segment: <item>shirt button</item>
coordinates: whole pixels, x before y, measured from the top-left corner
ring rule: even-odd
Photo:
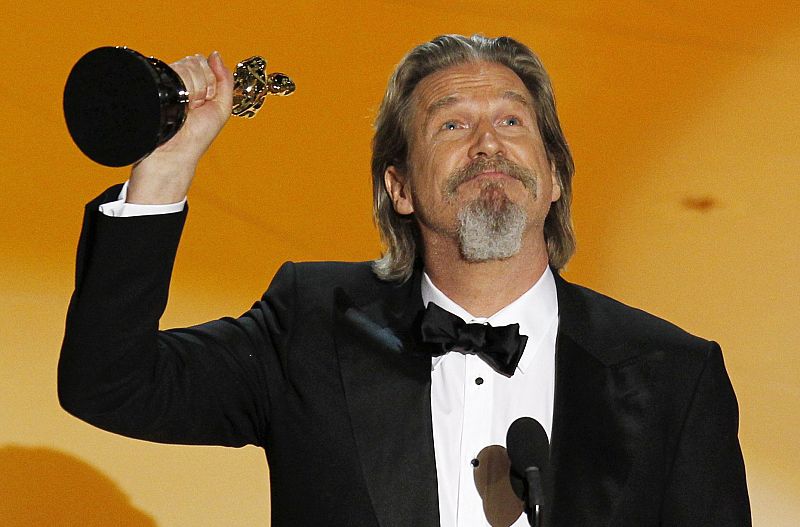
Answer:
[[[478,385],[482,385],[484,381],[485,380],[481,377],[477,377],[475,380],[475,383]]]
[[[473,467],[477,468],[479,466],[480,462],[477,458],[473,458],[470,463]]]

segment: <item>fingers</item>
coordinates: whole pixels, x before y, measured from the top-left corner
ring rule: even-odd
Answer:
[[[214,99],[218,93],[218,77],[211,68],[207,59],[200,54],[186,57],[176,62],[171,65],[172,69],[180,76],[189,94],[189,108],[193,109],[203,105],[206,101]]]

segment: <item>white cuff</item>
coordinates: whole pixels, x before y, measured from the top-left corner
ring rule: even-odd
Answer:
[[[127,180],[119,194],[119,200],[102,204],[99,207],[99,211],[107,216],[118,217],[127,217],[166,214],[180,212],[184,209],[187,199],[185,198],[180,202],[168,204],[149,205],[125,203],[128,186]]]

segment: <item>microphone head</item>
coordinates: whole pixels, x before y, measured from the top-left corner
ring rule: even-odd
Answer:
[[[507,433],[506,446],[511,464],[512,478],[512,486],[519,497],[523,496],[523,485],[526,469],[536,466],[545,477],[549,471],[549,442],[547,434],[541,424],[531,417],[520,417],[511,424]]]

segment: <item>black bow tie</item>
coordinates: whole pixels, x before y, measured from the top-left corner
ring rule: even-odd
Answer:
[[[423,342],[432,346],[432,356],[442,355],[451,350],[477,354],[495,370],[509,377],[513,375],[524,350],[528,336],[519,335],[519,324],[495,327],[486,324],[468,323],[430,301],[421,320],[421,334]]]

